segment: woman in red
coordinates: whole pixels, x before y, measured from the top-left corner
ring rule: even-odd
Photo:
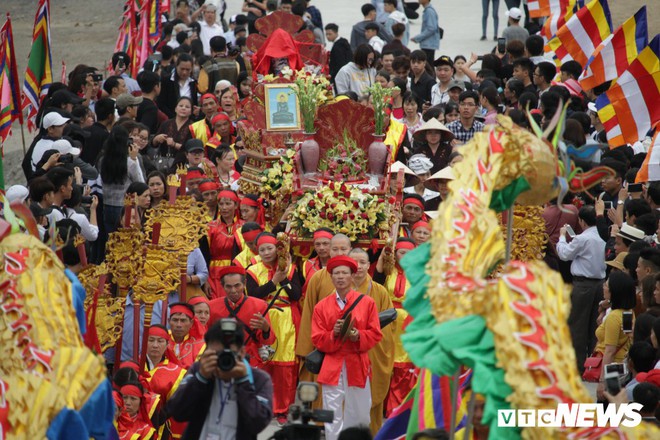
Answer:
[[[208,237],[211,260],[209,270],[209,283],[211,290],[211,299],[226,296],[222,288],[219,274],[222,267],[231,265],[233,258],[240,253],[242,249],[239,232],[242,223],[238,219],[238,213],[239,199],[236,193],[230,190],[221,190],[218,195],[218,204],[219,218],[209,224]]]
[[[280,423],[285,423],[289,407],[295,400],[296,382],[298,374],[298,366],[295,353],[296,333],[300,320],[300,313],[298,302],[302,291],[298,271],[291,263],[289,258],[286,270],[278,269],[277,240],[273,234],[263,233],[257,238],[257,247],[261,260],[248,268],[246,284],[248,295],[264,299],[268,304],[279,291],[279,296],[274,304],[279,310],[274,308],[269,311],[270,322],[277,339],[275,352],[271,360],[265,363],[263,369],[271,375],[274,389],[273,410]]]
[[[239,209],[240,211],[241,219],[244,223],[251,222],[255,222],[263,228],[266,226],[265,209],[263,203],[263,199],[253,194],[246,194],[241,200]]]
[[[219,112],[211,120],[211,124],[214,129],[214,135],[206,142],[206,155],[210,158],[214,150],[222,144],[230,145],[234,144],[236,139],[235,132],[232,122],[228,114],[224,112]]]
[[[123,400],[123,405],[117,423],[117,429],[120,439],[135,440],[148,440],[154,438],[155,430],[150,421],[147,412],[142,387],[139,383],[123,385],[120,390],[120,394]]]
[[[368,353],[382,338],[377,307],[373,299],[352,289],[353,282],[352,276],[357,270],[357,263],[349,256],[336,256],[328,261],[327,268],[336,291],[317,303],[314,309],[312,320],[312,340],[316,348],[326,354],[316,381],[323,385],[323,408],[334,411],[333,423],[325,425],[326,440],[335,440],[343,429],[355,426],[370,426],[371,396],[370,382],[371,374],[371,365]],[[352,327],[345,335],[340,335],[345,319],[351,319]]]

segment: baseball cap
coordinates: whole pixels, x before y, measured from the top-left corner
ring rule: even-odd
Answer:
[[[595,103],[593,102],[589,102],[587,105],[588,110],[594,113],[597,113],[597,108]]]
[[[8,202],[11,203],[18,201],[22,203],[28,198],[29,194],[29,190],[25,186],[21,185],[13,185],[6,190],[5,196]]]
[[[189,139],[185,144],[185,151],[187,152],[200,151],[204,151],[204,145],[202,141],[198,139]]]
[[[51,112],[46,114],[43,118],[42,123],[42,127],[45,129],[55,126],[61,126],[67,123],[70,119],[64,117],[57,112]]]
[[[70,154],[76,156],[80,155],[81,151],[79,148],[75,148],[68,140],[64,139],[60,139],[52,143],[50,148],[56,150],[61,154]]]
[[[515,20],[520,20],[522,16],[522,11],[518,8],[514,7],[510,9],[506,12],[506,14],[507,16]]]
[[[446,90],[450,90],[453,88],[460,88],[462,92],[466,90],[465,85],[463,81],[456,80],[452,80],[449,84],[448,89]]]
[[[41,207],[38,203],[34,202],[30,204],[30,210],[33,216],[36,217],[40,217],[49,215],[52,212],[53,208],[51,207],[45,208]]]
[[[443,55],[437,59],[433,62],[433,66],[437,67],[443,65],[447,65],[453,68],[454,64],[452,60],[449,56]]]
[[[61,89],[54,93],[51,99],[51,106],[56,107],[60,107],[64,104],[70,104],[77,105],[83,103],[84,99],[73,93],[65,89]]]
[[[117,97],[116,104],[117,108],[127,108],[128,106],[132,106],[139,105],[143,100],[142,96],[136,97],[128,93],[124,93]]]

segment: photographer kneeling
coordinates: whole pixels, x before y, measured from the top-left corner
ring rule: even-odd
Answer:
[[[216,438],[226,440],[242,439],[241,440],[257,439],[257,435],[269,424],[273,416],[272,409],[273,386],[269,375],[263,371],[251,368],[248,361],[244,359],[245,354],[243,326],[231,317],[215,322],[205,335],[206,349],[199,361],[194,363],[176,391],[167,404],[167,411],[176,421],[189,422],[182,439]]]

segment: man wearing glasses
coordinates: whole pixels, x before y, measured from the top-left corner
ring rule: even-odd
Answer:
[[[459,97],[459,111],[460,115],[459,119],[448,124],[447,127],[454,135],[453,146],[458,146],[469,142],[475,134],[484,128],[484,123],[475,120],[475,116],[477,109],[478,95],[475,91],[469,90],[461,93]]]

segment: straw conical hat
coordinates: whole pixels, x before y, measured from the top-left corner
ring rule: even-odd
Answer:
[[[455,178],[452,167],[448,166],[440,170],[427,179],[428,180],[434,180],[432,179],[439,180],[443,179],[446,180],[454,180]]]
[[[397,174],[400,169],[404,169],[404,174],[407,174],[415,176],[415,173],[408,167],[403,163],[400,161],[395,161],[390,167],[390,172],[393,174]]]
[[[453,133],[443,124],[435,118],[431,118],[426,122],[418,129],[414,133],[413,137],[416,141],[421,142],[425,142],[425,132],[431,130],[437,130],[441,131],[442,139],[444,141],[451,141],[454,137]]]

